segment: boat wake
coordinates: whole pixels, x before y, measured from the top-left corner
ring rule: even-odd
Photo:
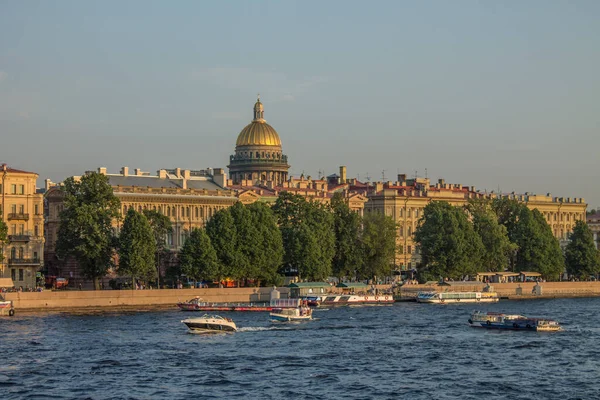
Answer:
[[[253,332],[266,331],[287,330],[291,330],[294,328],[288,327],[269,326],[267,327],[242,327],[238,329],[238,332]]]

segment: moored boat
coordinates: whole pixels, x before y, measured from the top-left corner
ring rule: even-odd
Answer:
[[[201,317],[185,319],[180,322],[184,323],[188,327],[190,331],[198,333],[212,333],[233,332],[237,331],[237,326],[231,319],[216,315],[210,315],[206,314]]]
[[[503,330],[518,330],[537,331],[550,332],[563,330],[558,321],[542,318],[532,318],[516,314],[508,314],[492,312],[481,312],[477,311],[472,313],[468,321],[470,326],[479,328]]]
[[[4,315],[13,316],[15,312],[15,311],[12,305],[12,301],[0,301],[0,315]]]
[[[363,295],[329,295],[323,298],[320,304],[330,306],[355,305],[368,305],[387,304],[391,304],[395,302],[393,295],[391,294]]]
[[[496,292],[419,292],[416,297],[416,301],[422,303],[438,303],[442,304],[449,303],[458,303],[462,302],[464,303],[487,302],[496,302],[500,299]]]
[[[261,312],[270,311],[274,308],[268,305],[260,304],[254,304],[250,303],[246,304],[235,304],[215,303],[205,302],[200,297],[196,297],[188,301],[177,303],[177,306],[183,311],[202,311],[206,312],[225,311],[250,311]]]

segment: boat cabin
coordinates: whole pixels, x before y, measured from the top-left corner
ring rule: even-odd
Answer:
[[[290,289],[290,298],[300,298],[308,296],[321,296],[327,294],[331,288],[330,284],[326,282],[298,282],[287,285]]]
[[[341,289],[343,294],[347,295],[350,294],[365,294],[370,290],[370,286],[364,283],[360,282],[341,282],[336,287]]]

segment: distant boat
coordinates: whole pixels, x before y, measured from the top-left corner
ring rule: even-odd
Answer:
[[[320,303],[322,305],[332,306],[353,305],[366,305],[389,304],[393,304],[395,300],[392,294],[363,295],[347,295],[329,295],[323,298]]]
[[[521,330],[536,331],[551,332],[563,330],[558,322],[553,320],[542,318],[532,318],[521,315],[513,314],[507,314],[491,312],[481,312],[477,311],[472,313],[468,321],[470,326],[479,328],[505,330]]]
[[[231,319],[222,317],[218,315],[210,315],[206,314],[201,317],[185,319],[180,322],[184,323],[188,327],[190,331],[198,333],[212,333],[235,332],[237,331],[237,326]]]
[[[303,321],[312,320],[312,310],[305,301],[299,302],[298,307],[290,308],[277,308],[273,309],[270,313],[270,320],[278,322],[282,322]]]
[[[12,301],[0,301],[0,316],[5,315],[12,316],[16,313],[13,307]]]
[[[499,300],[498,294],[494,292],[419,292],[416,297],[416,301],[422,303],[438,303],[442,304],[449,303],[458,303],[495,302]]]

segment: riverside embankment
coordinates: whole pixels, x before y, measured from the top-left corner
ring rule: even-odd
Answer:
[[[535,282],[501,283],[494,283],[490,284],[493,290],[502,298],[513,300],[520,300],[546,298],[562,298],[585,297],[593,297],[600,296],[600,282],[596,281],[586,281],[582,282],[540,282],[539,284],[541,293],[534,293]],[[426,285],[405,285],[400,288],[400,298],[403,300],[413,300],[419,291],[458,291],[462,292],[480,290],[483,288],[484,284],[476,285],[469,283],[453,282],[451,286],[440,285],[436,284]]]
[[[16,310],[58,310],[140,308],[153,308],[174,307],[179,302],[186,301],[197,296],[207,302],[228,303],[269,302],[272,286],[262,288],[222,288],[188,289],[134,290],[109,290],[87,291],[69,290],[34,292],[12,292],[2,294],[8,300],[12,300]],[[514,300],[521,299],[592,297],[600,296],[600,282],[540,282],[541,294],[533,294],[534,282],[525,283],[498,283],[492,284],[493,289],[503,298]],[[400,300],[412,300],[419,291],[467,291],[480,290],[483,285],[463,284],[456,282],[452,286],[426,285],[404,285],[399,289]],[[283,298],[289,297],[289,288],[282,287],[277,289]],[[390,286],[378,285],[378,290],[386,289]],[[340,291],[332,287],[331,291]]]

